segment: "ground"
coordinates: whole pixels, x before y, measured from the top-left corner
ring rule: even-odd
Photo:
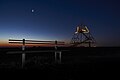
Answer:
[[[68,51],[62,52],[62,59],[61,63],[56,63],[54,59],[54,53],[37,53],[27,54],[26,56],[26,60],[25,64],[23,68],[21,66],[21,54],[8,54],[6,53],[13,50],[17,50],[15,49],[1,49],[1,53],[0,70],[1,72],[10,73],[15,73],[28,74],[37,76],[39,74],[40,77],[41,75],[41,78],[62,79],[73,80],[76,78],[80,78],[81,73],[82,75],[85,74],[85,75],[94,73],[98,74],[99,73],[106,73],[114,74],[120,71],[119,66],[120,68],[120,48],[116,47],[112,47],[114,48],[57,48],[60,50],[70,50]],[[40,48],[31,49],[34,50],[41,50]],[[44,50],[47,48],[43,49],[43,48],[41,49]],[[50,49],[52,48],[48,48],[46,49]],[[28,48],[27,50],[29,50]],[[31,77],[30,75],[29,77]],[[45,76],[47,77],[44,77]]]

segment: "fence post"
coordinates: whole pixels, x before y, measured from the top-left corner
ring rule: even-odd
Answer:
[[[22,69],[24,67],[25,61],[25,39],[23,39],[22,52]]]
[[[62,52],[60,50],[59,55],[59,61],[61,64],[61,54]]]
[[[55,62],[60,63],[61,63],[61,51],[57,51],[57,45],[58,43],[56,39],[55,44]]]
[[[55,39],[55,62],[57,62],[57,41]]]

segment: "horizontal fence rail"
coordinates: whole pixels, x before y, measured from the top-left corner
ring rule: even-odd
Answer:
[[[44,41],[32,40],[24,40],[26,39],[21,40],[11,39],[9,39],[9,43],[13,43],[24,44],[50,44],[63,45],[66,43],[62,41],[56,41],[58,40],[52,41]]]
[[[60,51],[62,52],[65,51],[63,52],[68,51],[70,50],[56,50],[58,51],[54,50],[47,50],[43,51],[23,51],[26,53],[35,53],[48,52],[60,52]],[[22,51],[10,51],[12,52],[7,52],[7,54],[20,54],[24,52]]]

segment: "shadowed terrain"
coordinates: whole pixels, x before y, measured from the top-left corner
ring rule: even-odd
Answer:
[[[0,71],[3,72],[19,72],[25,74],[23,73],[38,74],[36,73],[42,74],[42,77],[46,75],[47,76],[48,74],[51,78],[55,78],[55,80],[57,76],[60,76],[60,79],[73,79],[80,76],[76,76],[80,74],[80,73],[84,74],[93,73],[101,73],[99,72],[105,73],[109,73],[118,72],[120,71],[119,66],[120,68],[120,48],[118,47],[105,47],[85,48],[84,47],[78,48],[59,47],[58,50],[69,50],[67,51],[63,51],[62,54],[62,59],[61,63],[56,63],[54,59],[54,54],[53,52],[49,52],[33,53],[26,54],[26,60],[25,65],[22,69],[21,64],[21,54],[7,54],[7,52],[14,51],[19,51],[22,49],[20,48],[1,48],[0,51]],[[43,51],[44,50],[54,50],[54,48],[50,47],[35,47],[31,48],[26,48],[26,51],[30,51],[39,50]],[[56,77],[53,76],[55,75]]]

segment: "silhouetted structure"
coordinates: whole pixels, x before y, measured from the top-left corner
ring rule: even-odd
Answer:
[[[74,34],[72,38],[70,43],[74,45],[71,46],[77,47],[78,46],[82,46],[82,44],[88,44],[89,47],[91,47],[91,44],[95,43],[95,39],[94,39],[86,25],[82,25],[81,23],[81,25],[77,27],[77,30]]]

